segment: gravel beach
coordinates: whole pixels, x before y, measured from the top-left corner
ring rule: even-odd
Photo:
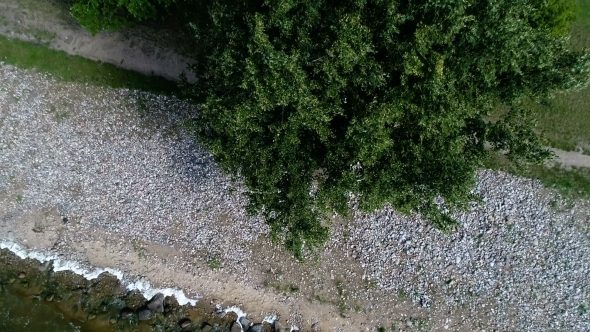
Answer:
[[[590,217],[588,201],[567,201],[534,181],[499,172],[480,170],[475,192],[483,200],[456,217],[462,225],[453,234],[444,234],[415,217],[400,216],[388,208],[369,214],[357,212],[347,221],[335,216],[332,237],[316,258],[299,265],[284,249],[271,243],[263,219],[245,214],[244,187],[224,176],[209,154],[181,129],[179,122],[196,108],[172,97],[59,82],[45,75],[0,64],[0,240],[10,239],[31,247],[50,251],[97,266],[117,268],[164,286],[176,286],[219,303],[240,305],[255,318],[277,312],[283,320],[304,330],[341,331],[372,331],[381,326],[406,331],[590,331]]]

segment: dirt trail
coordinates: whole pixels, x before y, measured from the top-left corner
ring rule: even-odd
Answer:
[[[168,31],[152,31],[147,27],[125,29],[119,32],[102,32],[94,36],[82,28],[71,16],[67,6],[63,1],[49,0],[2,0],[0,4],[0,34],[9,37],[48,45],[51,49],[62,50],[70,54],[82,56],[90,59],[113,64],[123,68],[140,72],[146,74],[160,76],[173,80],[178,80],[181,74],[185,73],[190,81],[195,79],[187,69],[190,62],[188,58],[179,54],[178,50],[174,50],[174,45],[184,45],[176,42],[179,37]]]
[[[549,149],[556,154],[556,158],[555,162],[559,163],[565,167],[590,167],[590,155],[585,155],[579,152],[571,151],[567,151],[551,148]]]

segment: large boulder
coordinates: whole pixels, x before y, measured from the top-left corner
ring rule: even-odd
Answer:
[[[160,313],[164,312],[164,303],[165,295],[161,293],[157,293],[157,294],[152,297],[152,298],[146,305],[147,308],[154,312],[160,312]]]

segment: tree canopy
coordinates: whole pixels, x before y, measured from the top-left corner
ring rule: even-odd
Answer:
[[[156,18],[162,16],[162,12],[179,1],[176,0],[76,0],[71,9],[71,13],[82,26],[92,33],[95,34],[102,30],[116,30],[137,21],[143,21]]]
[[[302,248],[321,245],[328,237],[327,216],[335,212],[346,216],[353,200],[361,210],[370,211],[389,204],[402,213],[419,213],[441,229],[447,229],[455,223],[449,214],[471,200],[476,171],[490,150],[502,150],[511,161],[540,162],[550,157],[534,128],[534,116],[525,106],[525,100],[545,98],[555,91],[578,88],[588,83],[589,55],[568,50],[568,27],[575,16],[573,0],[257,0],[204,0],[193,4],[197,18],[192,25],[201,50],[194,69],[200,81],[186,90],[203,105],[190,123],[199,140],[208,147],[224,170],[243,179],[249,190],[250,212],[264,214],[274,236],[301,258]],[[489,116],[499,104],[506,110],[500,118]]]

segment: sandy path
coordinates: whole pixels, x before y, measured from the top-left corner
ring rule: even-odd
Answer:
[[[154,31],[144,28],[125,29],[119,32],[102,32],[94,36],[79,26],[70,15],[67,7],[63,1],[49,0],[2,0],[0,4],[0,34],[12,38],[46,44],[51,48],[95,60],[113,64],[123,68],[140,72],[145,74],[161,76],[173,80],[178,80],[181,74],[186,73],[189,80],[194,80],[194,75],[188,71],[189,59],[172,50],[174,43],[184,44],[170,32],[164,31]]]
[[[549,149],[554,152],[556,156],[555,162],[560,164],[565,167],[590,167],[590,155],[586,155],[579,152],[571,151],[566,151],[553,148]]]

